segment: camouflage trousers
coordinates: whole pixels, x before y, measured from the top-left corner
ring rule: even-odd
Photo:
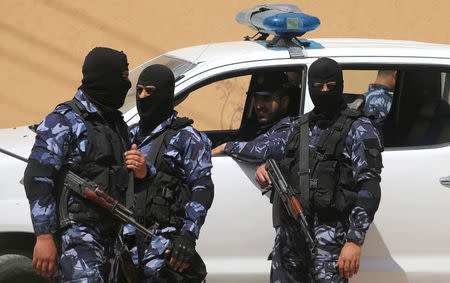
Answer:
[[[271,282],[335,282],[344,283],[349,281],[339,276],[339,272],[336,266],[342,247],[345,243],[345,239],[348,226],[346,222],[340,221],[320,221],[315,216],[314,223],[314,232],[317,243],[317,254],[313,256],[310,252],[309,245],[305,236],[299,225],[281,226],[276,228],[276,235],[275,242],[271,256],[272,257],[271,274]]]
[[[309,275],[308,270],[310,259],[310,255],[304,235],[299,225],[294,225],[290,226],[280,226],[276,228],[276,234],[275,243],[271,254],[268,258],[272,260],[270,278],[270,282],[276,283],[309,282]]]
[[[114,233],[110,230],[105,231],[101,224],[94,226],[72,225],[62,232],[60,245],[61,251],[59,266],[63,282],[84,282],[88,283],[107,282],[116,282],[119,263],[119,258],[122,242],[119,233],[119,227],[114,227]]]

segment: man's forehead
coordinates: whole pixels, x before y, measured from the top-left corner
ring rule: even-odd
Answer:
[[[283,87],[284,83],[288,83],[288,78],[284,72],[267,72],[261,73],[254,74],[250,83],[250,88],[252,92],[269,95],[274,92]]]
[[[334,78],[340,73],[336,70],[324,69],[326,70],[311,72],[310,75],[314,78],[325,79]]]
[[[253,97],[255,97],[267,99],[274,98],[278,96],[279,91],[267,92],[263,91],[265,92],[257,92],[253,93]]]

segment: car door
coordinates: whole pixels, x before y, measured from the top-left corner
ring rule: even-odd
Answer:
[[[375,221],[374,232],[383,236],[371,252],[376,255],[383,254],[383,250],[391,255],[394,268],[387,275],[393,271],[399,276],[404,272],[405,280],[425,282],[444,282],[450,275],[450,245],[445,243],[450,237],[450,230],[446,220],[450,214],[448,207],[450,200],[450,189],[442,184],[439,179],[450,175],[450,116],[445,83],[449,70],[428,66],[428,68],[408,67],[399,73],[391,119],[394,125],[394,138],[386,137],[386,151],[383,155],[385,167],[382,176],[382,187],[383,195],[378,215]]]
[[[198,242],[198,249],[207,265],[209,274],[209,280],[241,281],[251,277],[252,282],[261,282],[267,281],[270,269],[270,261],[266,260],[271,251],[275,235],[272,226],[271,206],[268,197],[264,195],[254,181],[254,175],[257,165],[237,161],[226,155],[219,155],[212,158],[213,165],[212,176],[215,187],[215,193],[213,205],[209,211]],[[189,116],[195,120],[194,127],[207,133],[214,147],[226,141],[228,137],[234,134],[245,121],[252,118],[252,101],[246,94],[253,73],[270,69],[274,70],[300,72],[300,76],[296,76],[297,84],[301,84],[303,65],[275,64],[269,61],[266,66],[259,62],[260,66],[256,66],[249,64],[240,66],[231,72],[229,65],[220,72],[215,70],[210,74],[192,84],[185,100],[176,107],[180,116]],[[297,115],[300,108],[300,98],[297,102]],[[304,93],[300,90],[299,97]],[[205,86],[204,80],[208,82]]]
[[[425,63],[414,58],[394,59],[377,59],[371,58],[365,66],[359,62],[355,64],[348,64],[351,60],[342,59],[345,65],[344,82],[351,85],[344,91],[362,94],[366,89],[357,88],[364,80],[361,74],[366,67],[372,74],[376,68],[393,69],[398,70],[393,105],[383,127],[385,150],[382,155],[384,164],[381,183],[382,195],[380,205],[363,245],[360,272],[351,282],[447,282],[450,275],[450,246],[447,242],[450,237],[450,229],[447,223],[449,215],[450,189],[446,183],[450,174],[450,110],[448,97],[450,64],[448,60],[436,60],[430,59]],[[374,80],[372,75],[372,81],[366,81],[365,86]]]

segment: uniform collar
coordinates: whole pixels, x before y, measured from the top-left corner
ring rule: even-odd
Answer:
[[[152,131],[149,136],[154,136],[158,134],[164,130],[169,126],[170,126],[172,122],[176,117],[178,113],[174,110],[172,114],[169,118],[165,120],[161,123],[154,129]]]
[[[381,84],[373,83],[374,84],[369,84],[369,91],[373,91],[375,90],[382,89],[388,92],[390,92],[394,91],[390,88],[386,86]]]
[[[75,95],[75,99],[82,103],[82,104],[89,113],[97,113],[101,115],[101,114],[99,110],[93,103],[89,101],[85,93],[80,89],[79,88]]]
[[[152,140],[167,128],[171,125],[173,121],[177,116],[177,111],[173,110],[173,111],[172,115],[161,123],[154,129],[152,131],[149,135],[147,135],[144,137],[138,137],[140,131],[138,126],[135,128],[131,130],[133,137],[133,138],[136,142],[136,137],[137,138],[142,140],[138,141],[138,147],[146,144],[151,140]]]

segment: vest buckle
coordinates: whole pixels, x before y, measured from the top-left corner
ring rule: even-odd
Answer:
[[[310,173],[310,169],[308,167],[308,169],[301,171],[298,172],[299,177],[300,176],[307,175]]]
[[[162,196],[167,199],[172,199],[174,196],[174,191],[167,187],[163,187],[162,192]]]
[[[318,188],[318,180],[319,179],[313,178],[311,179],[310,180],[310,188],[314,190]]]
[[[317,159],[322,161],[325,160],[325,154],[320,152],[316,152]]]

